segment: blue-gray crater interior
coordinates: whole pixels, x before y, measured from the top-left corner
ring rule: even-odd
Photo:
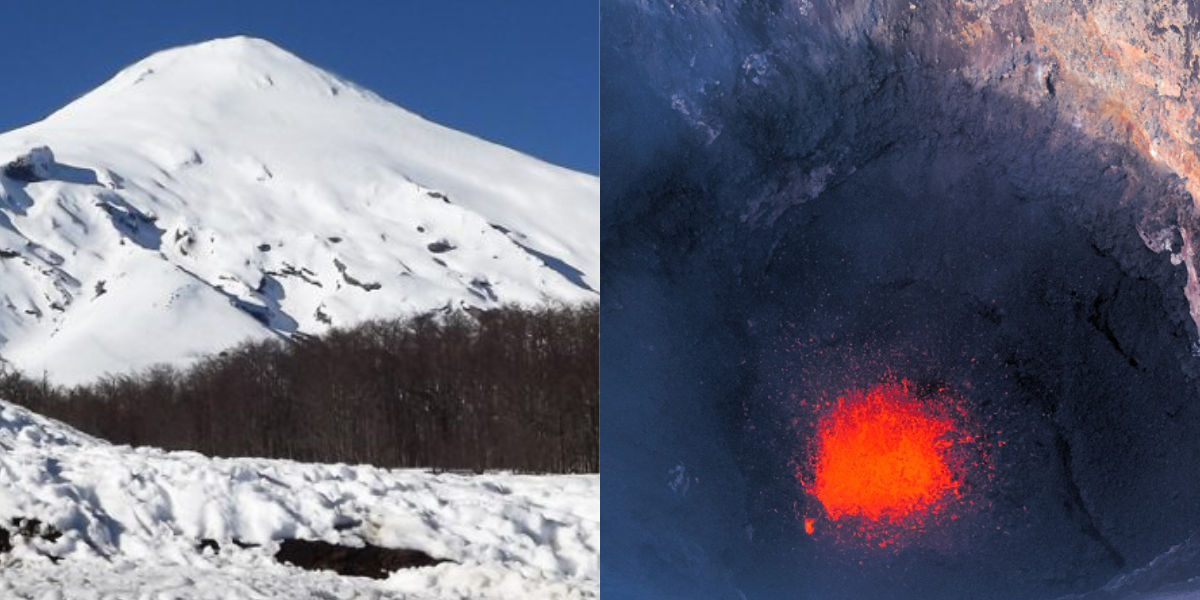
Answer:
[[[603,588],[613,598],[826,599],[1091,599],[1200,597],[1200,283],[1197,279],[1200,111],[1200,5],[1191,0],[800,0],[724,1],[606,0],[601,2],[603,323],[602,350]]]

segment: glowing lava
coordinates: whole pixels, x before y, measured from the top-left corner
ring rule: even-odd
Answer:
[[[806,489],[821,502],[830,520],[856,516],[874,523],[909,520],[930,512],[957,493],[958,478],[948,451],[957,436],[954,422],[910,395],[906,384],[882,384],[868,390],[851,392],[838,399],[837,405],[819,420],[812,450],[812,482]]]

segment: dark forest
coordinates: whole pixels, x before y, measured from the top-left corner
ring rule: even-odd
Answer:
[[[515,308],[368,322],[315,337],[245,343],[183,369],[160,365],[138,373],[105,377],[93,383],[69,388],[55,386],[11,370],[0,375],[0,396],[114,443],[197,451],[212,456],[255,456],[319,462],[367,463],[382,466],[476,471],[502,469],[530,472],[599,472],[599,321],[597,305],[529,310]]]

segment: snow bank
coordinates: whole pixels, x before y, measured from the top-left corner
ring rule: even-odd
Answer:
[[[0,560],[0,596],[35,597],[55,589],[89,590],[93,597],[125,597],[157,591],[171,597],[194,598],[261,597],[299,598],[319,589],[335,597],[490,598],[590,598],[599,596],[599,476],[460,475],[258,459],[212,459],[193,453],[112,446],[20,408],[0,402],[0,524],[15,518],[34,518],[64,533],[55,540],[15,537],[13,551]],[[301,570],[274,562],[278,539],[296,537],[353,545],[368,544],[416,549],[455,562],[400,572],[381,582]],[[201,538],[218,541],[220,552],[197,550]],[[239,547],[234,540],[258,547]],[[48,557],[62,557],[57,565]]]

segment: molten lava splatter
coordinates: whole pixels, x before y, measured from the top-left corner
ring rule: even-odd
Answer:
[[[859,398],[840,399],[838,407],[823,422],[817,440],[815,483],[811,491],[821,502],[830,518],[838,519],[846,515],[857,515],[876,520],[892,516],[903,517],[932,507],[956,486],[944,453],[947,435],[953,432],[953,422],[926,415],[901,386],[877,386]]]
[[[965,466],[955,444],[973,444],[975,439],[962,430],[962,422],[948,403],[910,393],[908,383],[879,384],[869,389],[846,392],[815,422],[816,432],[810,447],[809,473],[804,484],[805,490],[819,501],[826,517],[833,521],[851,520],[858,536],[882,541],[879,547],[886,547],[895,536],[887,533],[888,528],[923,529],[929,518],[960,497]],[[811,535],[814,529],[811,517],[805,519],[805,531]]]

